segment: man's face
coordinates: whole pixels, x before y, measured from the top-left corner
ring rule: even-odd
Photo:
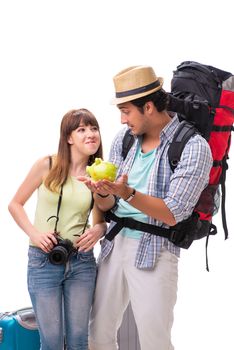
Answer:
[[[141,113],[137,107],[130,102],[125,102],[127,103],[119,104],[117,107],[119,108],[121,115],[121,123],[124,124],[128,124],[126,125],[131,129],[132,133],[136,135],[140,135],[144,134],[146,130],[145,130],[147,119],[145,113]]]

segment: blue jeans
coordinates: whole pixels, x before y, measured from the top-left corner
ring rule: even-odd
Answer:
[[[67,263],[62,265],[54,265],[49,262],[47,253],[45,253],[40,249],[30,246],[28,253],[28,289],[36,317],[39,329],[41,344],[41,350],[62,350],[64,342],[64,333],[66,341],[67,350],[88,350],[88,327],[90,310],[92,304],[96,278],[96,262],[92,251],[88,252],[78,252],[74,255],[70,257]]]

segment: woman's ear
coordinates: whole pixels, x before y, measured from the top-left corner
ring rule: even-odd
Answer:
[[[72,135],[70,135],[67,140],[68,144],[72,145],[73,144],[73,140],[71,136]]]

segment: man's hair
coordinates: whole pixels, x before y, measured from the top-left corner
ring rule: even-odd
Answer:
[[[131,101],[130,102],[137,107],[142,114],[144,112],[143,108],[146,102],[152,101],[155,107],[157,108],[158,112],[163,112],[161,111],[167,110],[168,105],[169,101],[169,97],[167,92],[163,89],[161,89],[153,93]]]

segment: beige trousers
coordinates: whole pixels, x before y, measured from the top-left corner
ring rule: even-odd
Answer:
[[[171,343],[171,329],[173,322],[173,310],[176,302],[178,273],[178,258],[164,248],[154,269],[150,270],[143,270],[137,269],[134,265],[136,253],[139,241],[134,239],[124,237],[120,234],[115,237],[115,244],[112,252],[106,260],[99,265],[96,289],[90,322],[90,350],[117,350],[117,332],[121,324],[124,312],[130,300],[138,331],[141,346],[141,350],[172,350],[174,349]]]

